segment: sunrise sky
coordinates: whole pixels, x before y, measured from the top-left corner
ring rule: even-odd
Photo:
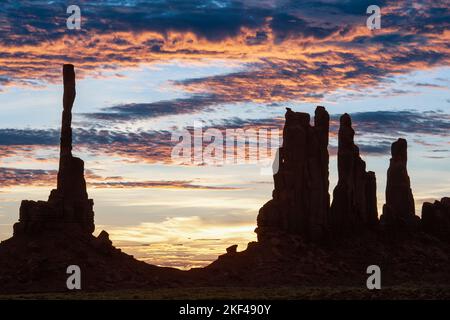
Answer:
[[[209,264],[230,245],[239,244],[238,250],[243,250],[248,242],[256,239],[254,232],[258,210],[270,198],[273,187],[271,175],[262,175],[258,164],[211,166],[180,165],[171,161],[172,133],[202,120],[205,126],[224,130],[228,128],[282,128],[285,107],[313,114],[316,105],[324,105],[331,115],[330,142],[330,194],[336,183],[336,139],[339,116],[346,111],[352,115],[358,145],[369,170],[376,171],[379,214],[384,201],[385,180],[391,143],[401,136],[408,140],[409,171],[418,215],[423,202],[450,195],[450,8],[446,0],[402,1],[331,0],[167,1],[108,0],[90,1],[29,1],[3,0],[0,5],[0,241],[10,237],[22,199],[45,200],[56,183],[60,119],[62,108],[62,63],[75,64],[77,76],[77,96],[74,107],[74,154],[84,159],[89,196],[95,200],[96,233],[107,229],[115,245],[149,263],[185,268]],[[81,30],[68,30],[66,8],[72,4],[79,5],[82,17]],[[368,30],[366,8],[373,3],[381,7],[381,30]]]

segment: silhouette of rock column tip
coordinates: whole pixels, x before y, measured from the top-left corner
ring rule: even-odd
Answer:
[[[50,231],[59,231],[63,229],[68,232],[91,234],[95,230],[93,206],[93,200],[88,198],[84,176],[84,162],[80,159],[72,156],[72,130],[71,126],[72,116],[72,110],[76,95],[75,82],[75,73],[74,66],[66,63],[63,67],[63,82],[64,88],[60,148],[60,158],[57,182],[57,188],[51,191],[48,201],[30,201],[24,200],[21,205],[19,222],[14,225],[14,235],[20,234],[39,233]]]

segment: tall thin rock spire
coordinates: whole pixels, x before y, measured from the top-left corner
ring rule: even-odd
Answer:
[[[37,233],[50,230],[64,230],[64,232],[76,232],[91,233],[95,230],[94,222],[93,201],[88,197],[84,175],[84,161],[72,155],[72,130],[71,126],[72,118],[72,110],[76,95],[75,82],[75,73],[73,65],[68,64],[63,66],[63,82],[64,86],[62,119],[60,145],[60,157],[57,181],[57,188],[51,191],[48,201],[22,201],[20,212],[20,221],[15,226],[15,234],[24,233]]]
[[[75,75],[74,66],[70,64],[63,65],[63,86],[64,84],[63,103],[62,124],[61,131],[60,160],[64,158],[72,155],[72,130],[71,126],[72,118],[72,110],[76,95]]]
[[[378,221],[376,193],[376,182],[375,173],[370,171],[366,173],[366,164],[360,156],[359,149],[354,140],[355,131],[352,127],[352,121],[350,116],[346,113],[340,117],[340,126],[338,136],[338,182],[333,192],[333,201],[331,207],[331,216],[332,228],[335,234],[339,234],[352,233],[362,231],[366,227],[375,225]]]
[[[315,115],[315,125],[311,126],[309,113],[294,112],[287,107],[285,126],[283,132],[283,145],[279,150],[279,170],[274,176],[274,182],[273,199],[266,203],[260,210],[257,221],[258,225],[256,232],[260,241],[264,241],[287,234],[294,236],[298,236],[315,241],[320,240],[327,235],[329,202],[328,183],[328,138],[329,116],[324,107],[317,107]]]

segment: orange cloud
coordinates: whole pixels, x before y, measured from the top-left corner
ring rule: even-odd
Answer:
[[[176,60],[193,63],[207,59],[216,59],[239,62],[244,67],[242,71],[227,75],[175,82],[177,86],[190,93],[210,93],[223,98],[219,101],[236,102],[240,101],[269,102],[296,99],[308,102],[318,101],[325,94],[341,88],[365,88],[376,85],[382,78],[411,71],[449,64],[450,50],[447,44],[450,39],[450,30],[437,30],[431,26],[417,34],[417,30],[400,25],[391,25],[375,31],[369,31],[364,24],[350,24],[345,32],[340,27],[322,37],[297,33],[288,34],[280,40],[273,28],[271,19],[267,19],[265,23],[256,29],[242,26],[236,34],[218,39],[210,40],[191,31],[180,31],[168,30],[164,32],[148,31],[94,31],[80,35],[66,34],[58,38],[31,44],[3,44],[0,59],[0,82],[4,87],[38,85],[44,82],[56,83],[60,81],[60,65],[71,61],[77,66],[79,77],[100,76],[102,72],[137,67],[143,64],[152,64]],[[403,6],[393,5],[382,9],[384,13],[401,15]]]

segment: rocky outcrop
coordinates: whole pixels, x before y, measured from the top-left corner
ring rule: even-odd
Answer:
[[[450,198],[444,197],[440,201],[436,200],[434,203],[424,202],[422,208],[422,227],[424,231],[439,238],[443,240],[450,241]]]
[[[19,222],[14,225],[14,234],[31,234],[44,232],[65,230],[69,232],[78,232],[90,234],[95,230],[94,222],[93,200],[89,199],[86,189],[86,183],[84,177],[84,163],[81,159],[77,158],[72,155],[72,131],[71,127],[72,113],[72,109],[76,94],[75,85],[75,74],[73,65],[63,65],[63,71],[64,89],[60,152],[60,159],[57,183],[57,189],[52,190],[47,202],[41,201],[32,201],[24,200],[21,205]]]
[[[232,254],[237,252],[237,249],[238,245],[233,245],[229,247],[226,250],[226,251],[228,254]]]
[[[256,231],[260,241],[286,234],[297,235],[309,240],[320,240],[329,239],[332,234],[338,235],[358,231],[377,225],[378,221],[375,172],[366,172],[366,166],[359,154],[359,150],[354,141],[354,130],[352,129],[350,116],[346,113],[341,117],[339,134],[338,161],[339,181],[334,191],[332,205],[330,210],[328,170],[329,162],[328,146],[329,116],[325,108],[320,106],[316,108],[314,126],[310,125],[309,114],[296,112],[289,109],[286,114],[286,121],[283,133],[283,145],[279,151],[279,170],[274,176],[275,188],[273,192],[273,198],[261,208],[258,218],[258,227]]]
[[[333,192],[333,201],[331,207],[331,219],[332,229],[335,234],[340,234],[353,233],[362,231],[367,227],[375,226],[378,222],[377,200],[376,193],[376,180],[375,173],[371,171],[367,172],[365,163],[360,156],[359,149],[354,142],[354,137],[355,133],[352,127],[351,117],[347,114],[343,114],[340,119],[340,127],[338,137],[338,183]]]
[[[72,144],[71,113],[75,97],[75,74],[73,65],[63,65],[64,89],[59,169],[56,189],[52,190],[48,201],[22,201],[19,222],[14,224],[14,236],[0,243],[0,292],[53,292],[66,290],[67,267],[74,264],[81,268],[82,276],[82,288],[87,290],[116,289],[119,284],[121,288],[136,288],[144,286],[166,286],[190,280],[188,276],[182,279],[178,270],[153,266],[137,260],[114,247],[107,232],[103,231],[96,237],[91,234],[95,228],[94,222],[93,201],[88,198],[84,176],[84,162],[72,155]]]
[[[283,144],[279,151],[279,166],[278,171],[274,176],[274,182],[273,199],[266,203],[260,210],[257,220],[258,226],[256,230],[258,240],[262,242],[286,235],[300,236],[306,239],[319,240],[327,236],[329,203],[328,183],[328,139],[329,115],[323,107],[317,107],[315,114],[315,126],[310,126],[310,117],[308,113],[294,112],[288,107],[285,115],[286,121],[283,133]]]
[[[391,155],[390,164],[387,172],[386,197],[386,202],[383,207],[383,213],[380,218],[380,224],[385,230],[402,231],[413,230],[417,228],[419,224],[419,218],[415,214],[415,205],[410,183],[410,179],[407,170],[407,141],[401,138],[392,144],[391,149]]]
[[[233,246],[202,272],[208,272],[214,283],[223,283],[236,286],[246,285],[255,287],[263,285],[316,286],[365,285],[367,280],[367,266],[375,264],[381,267],[384,284],[414,284],[420,288],[426,283],[432,286],[450,284],[450,242],[438,240],[448,240],[450,233],[450,198],[444,198],[440,201],[424,204],[422,215],[422,232],[400,232],[418,224],[420,220],[414,213],[414,203],[407,171],[406,140],[400,139],[393,144],[391,163],[388,172],[386,199],[382,218],[383,224],[381,229],[377,213],[376,180],[374,172],[367,172],[365,163],[361,158],[355,142],[350,115],[344,114],[340,120],[338,155],[338,182],[333,194],[333,200],[328,217],[328,156],[327,147],[328,116],[323,108],[318,108],[315,115],[315,125],[311,128],[309,114],[293,112],[288,108],[283,135],[283,144],[279,151],[279,170],[274,176],[275,187],[272,199],[261,208],[257,220],[258,241],[249,243],[246,250],[237,252]]]

